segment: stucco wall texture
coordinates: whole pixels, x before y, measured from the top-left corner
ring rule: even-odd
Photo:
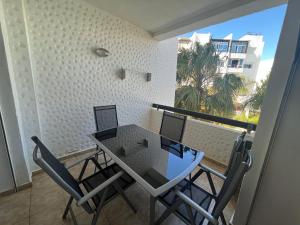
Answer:
[[[93,111],[93,106],[100,105],[116,104],[120,125],[135,123],[144,127],[148,128],[150,121],[150,105],[155,102],[163,104],[173,105],[176,83],[177,39],[175,38],[159,42],[151,37],[147,32],[127,22],[108,13],[96,8],[81,0],[23,0],[4,0],[3,5],[5,16],[5,21],[15,25],[6,27],[9,34],[18,34],[8,43],[11,56],[15,56],[19,61],[11,64],[16,73],[13,79],[16,86],[15,91],[16,102],[19,106],[17,113],[20,121],[23,122],[21,135],[31,171],[38,169],[32,160],[32,147],[30,136],[35,135],[40,136],[45,143],[56,156],[63,156],[76,151],[86,149],[94,146],[87,135],[95,130]],[[109,57],[103,58],[98,57],[92,50],[98,47],[105,48],[111,53]],[[122,81],[118,76],[118,72],[123,67],[126,72],[126,78]],[[152,73],[152,80],[148,83],[145,76],[147,72]],[[20,51],[26,52],[20,56]]]

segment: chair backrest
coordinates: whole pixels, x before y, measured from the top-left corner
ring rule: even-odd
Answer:
[[[96,106],[93,108],[94,110],[95,121],[96,125],[96,129],[97,131],[101,131],[109,129],[118,127],[118,122],[116,105],[108,105],[106,106]]]
[[[178,142],[182,142],[183,135],[187,117],[185,116],[172,113],[165,111],[164,111],[161,124],[160,133],[162,135],[168,138]]]
[[[212,213],[215,218],[218,218],[221,214],[223,210],[226,206],[237,189],[241,183],[246,172],[251,168],[252,164],[252,157],[250,153],[250,150],[246,148],[246,142],[243,142],[242,146],[243,146],[244,150],[237,153],[242,155],[240,163],[238,165],[237,169],[229,171],[227,178],[224,183],[217,197],[216,203],[213,210],[213,213]]]
[[[71,195],[74,199],[79,200],[84,195],[80,187],[78,182],[76,180],[69,172],[65,167],[47,148],[40,140],[38,137],[34,136],[31,138],[36,145],[36,146],[33,153],[33,158],[34,162],[42,168],[44,172],[45,172],[60,186]],[[86,211],[90,212],[91,210],[90,205],[86,204],[82,206]],[[40,153],[40,158],[38,155],[38,149]]]
[[[227,169],[226,170],[224,173],[225,176],[227,176],[230,170],[238,169],[234,166],[236,166],[236,163],[235,163],[238,159],[239,154],[237,154],[238,152],[243,151],[244,151],[243,144],[244,139],[246,134],[246,132],[242,132],[237,138],[234,143],[231,153],[230,158]]]
[[[72,176],[62,163],[55,157],[39,139],[39,138],[35,136],[31,138],[36,145],[36,147],[33,153],[33,158],[34,162],[38,164],[56,183],[68,192],[73,196],[78,199],[83,196],[83,194],[76,179]],[[41,157],[38,157],[38,150],[39,150]]]

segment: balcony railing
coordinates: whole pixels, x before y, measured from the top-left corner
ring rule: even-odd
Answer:
[[[184,115],[191,116],[195,118],[218,123],[229,125],[235,127],[243,128],[247,130],[248,132],[255,131],[256,131],[256,129],[257,125],[250,123],[245,122],[231,119],[217,116],[207,114],[198,112],[195,112],[183,109],[171,107],[172,106],[168,106],[157,104],[153,103],[155,104],[152,104],[152,107],[157,109],[161,109],[173,112],[179,113]]]
[[[242,131],[238,128],[247,129],[248,133],[246,136],[247,140],[252,141],[255,134],[249,131],[256,131],[256,125],[254,124],[230,119],[206,114],[204,113],[194,112],[186,110],[158,104],[153,104],[152,107],[150,119],[149,129],[155,132],[159,132],[163,114],[162,110],[165,110],[178,113],[189,116],[186,125],[182,142],[187,145],[195,149],[201,150],[205,153],[205,157],[213,161],[226,166],[229,162],[233,144],[237,137]],[[223,126],[223,124],[229,125],[230,127]]]

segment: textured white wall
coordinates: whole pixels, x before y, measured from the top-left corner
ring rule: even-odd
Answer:
[[[16,86],[20,87],[20,95],[15,96],[18,100],[27,100],[20,104],[26,109],[20,109],[20,116],[25,121],[22,127],[23,130],[31,130],[24,137],[27,143],[31,135],[40,135],[48,147],[58,156],[66,155],[71,152],[93,146],[87,135],[95,130],[92,108],[95,105],[117,104],[120,125],[121,124],[135,123],[145,127],[149,126],[150,108],[151,103],[155,102],[172,105],[174,101],[177,44],[175,39],[159,42],[155,40],[146,32],[131,24],[93,7],[81,0],[56,0],[52,1],[44,0],[23,0],[27,36],[24,30],[17,32],[17,29],[23,26],[24,18],[11,11],[19,22],[12,27],[7,26],[8,33],[20,34],[20,39],[15,41],[16,37],[10,37],[11,53],[24,61],[19,61],[22,65],[13,64],[13,69],[22,70],[21,66],[28,60],[28,56],[21,55],[16,47],[24,42],[24,52],[27,48],[26,37],[27,39],[31,66],[27,70],[29,75],[17,76],[13,78]],[[97,57],[91,50],[95,47],[103,47],[111,51],[111,56],[104,58]],[[16,9],[19,14],[22,10],[16,0],[11,1],[4,1],[4,11]],[[126,80],[120,80],[117,76],[117,71],[122,67],[126,69]],[[30,160],[31,170],[37,168],[31,159],[32,148],[26,148]],[[143,73],[152,72],[152,82],[146,82]],[[40,129],[41,135],[36,130],[36,123]],[[36,108],[37,112],[31,111]],[[12,19],[8,14],[8,19]]]
[[[241,132],[233,129],[227,128],[220,126],[197,120],[188,118],[186,125],[184,134],[183,139],[183,143],[191,147],[199,150],[204,151],[206,157],[212,159],[225,165],[228,163],[234,142],[237,136],[241,134]],[[161,110],[151,109],[151,124],[150,129],[155,132],[159,132],[160,127],[163,113]],[[252,140],[254,137],[246,135],[248,140]]]

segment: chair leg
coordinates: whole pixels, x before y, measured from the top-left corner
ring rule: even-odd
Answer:
[[[208,172],[206,172],[209,183],[212,191],[212,194],[216,196],[217,194],[213,181],[210,173]]]
[[[222,225],[227,225],[226,220],[224,216],[223,211],[220,216],[222,223]]]
[[[72,197],[69,198],[69,199],[66,207],[63,215],[63,219],[66,219],[66,217],[68,213],[74,198]]]
[[[138,212],[137,211],[126,195],[124,191],[117,182],[114,182],[112,185],[123,198],[125,201],[127,203],[134,213]]]
[[[72,221],[73,221],[74,225],[78,225],[75,215],[72,209],[72,205],[71,207],[74,198],[72,197],[70,197],[65,210],[63,216],[63,220],[65,220],[67,216],[68,212],[70,212]]]
[[[89,159],[93,161],[92,162],[96,165],[94,166],[98,168],[98,170],[102,170],[102,168],[98,161],[94,158]]]
[[[95,156],[95,160],[98,161],[98,156],[100,155],[96,154]],[[96,173],[97,168],[97,164],[96,166],[95,164],[94,173]]]
[[[149,225],[153,225],[156,224],[155,221],[155,210],[156,198],[151,195],[150,196],[150,212]]]
[[[78,181],[82,181],[81,180],[87,167],[88,163],[90,159],[86,159],[83,166],[79,176],[78,179]]]
[[[70,212],[72,219],[74,223],[74,225],[78,225],[75,215],[71,206],[70,207]]]
[[[174,202],[176,203],[173,203],[171,207],[167,208],[166,209],[163,213],[155,223],[155,225],[157,225],[161,224],[172,212],[173,214],[182,202],[180,199],[178,199]]]
[[[104,163],[106,168],[108,165],[106,155],[106,153],[101,149],[97,146],[97,150],[100,149],[100,152],[99,153],[102,152],[104,159]],[[96,158],[98,162],[98,154],[97,155],[97,158]],[[101,164],[102,166],[102,163]],[[96,171],[96,168],[95,169]]]
[[[192,189],[192,185],[193,181],[192,183],[192,177],[190,173],[189,176],[189,183],[190,193],[191,197],[190,195],[191,199],[193,199]]]
[[[195,223],[192,211],[191,206],[190,206],[186,204],[185,205],[190,221],[190,224],[193,225],[195,225]]]
[[[106,168],[108,166],[106,156],[106,154],[102,149],[103,153],[103,154],[104,159],[105,163]]]
[[[191,181],[194,182],[204,171],[200,168],[194,176],[193,176]]]
[[[97,222],[99,217],[105,201],[107,195],[108,189],[108,188],[107,186],[104,190],[104,192],[102,196],[99,204],[93,217],[91,225],[96,225]]]

